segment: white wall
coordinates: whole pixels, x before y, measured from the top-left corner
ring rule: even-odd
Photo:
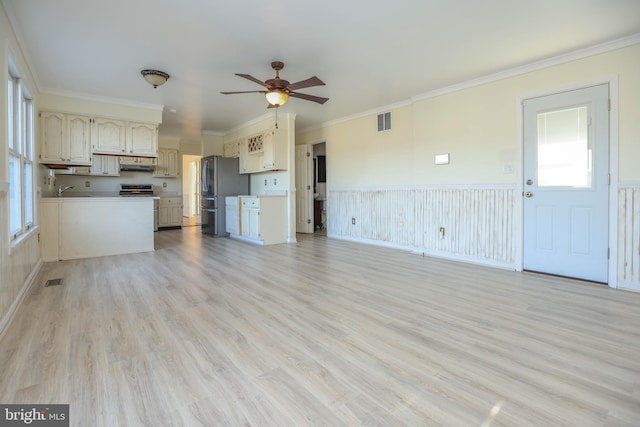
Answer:
[[[513,73],[507,77],[487,79],[485,83],[460,87],[420,96],[392,107],[392,130],[384,132],[376,132],[376,112],[329,123],[323,127],[301,131],[296,134],[296,144],[326,142],[329,212],[328,235],[425,252],[448,257],[518,268],[517,257],[498,255],[497,240],[491,235],[467,235],[473,230],[484,230],[483,219],[504,212],[504,221],[521,221],[515,204],[508,202],[518,189],[518,178],[522,163],[518,100],[537,94],[591,84],[595,81],[610,80],[617,82],[617,105],[613,106],[619,125],[611,133],[617,135],[618,169],[613,177],[614,184],[634,188],[640,187],[640,72],[640,43],[567,61],[558,60],[555,65],[534,67],[528,72]],[[502,236],[512,248],[518,241],[517,227],[502,227]],[[620,261],[640,266],[639,243],[633,243],[624,255],[633,254],[633,259]],[[448,234],[444,242],[437,242],[439,224],[445,224],[462,234]],[[450,153],[450,165],[434,165],[434,155]],[[620,203],[619,218],[628,218],[633,205]],[[481,213],[474,224],[468,223],[468,212],[474,205]],[[446,205],[433,216],[433,209],[442,207],[416,202],[435,199]],[[513,173],[504,173],[504,165],[513,165]],[[486,192],[496,192],[502,195],[486,198]],[[624,281],[639,276],[632,274],[624,275]]]
[[[35,83],[30,70],[27,65],[3,6],[0,2],[0,76],[4,83],[0,85],[0,255],[0,333],[8,321],[18,302],[37,273],[40,266],[40,251],[38,243],[38,227],[35,228],[18,242],[11,246],[7,232],[9,228],[8,183],[8,161],[7,94],[7,86],[9,62],[10,56],[34,98],[34,107],[38,108],[39,97]],[[40,152],[36,146],[36,156]],[[36,186],[41,181],[36,181]]]

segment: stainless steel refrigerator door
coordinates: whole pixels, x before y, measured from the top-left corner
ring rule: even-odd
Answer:
[[[218,226],[217,209],[202,209],[201,222],[202,232],[203,234],[218,235]]]

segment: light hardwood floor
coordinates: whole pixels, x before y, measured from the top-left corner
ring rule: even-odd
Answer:
[[[388,426],[639,426],[640,420],[640,295],[583,283],[433,259],[395,250],[363,245],[323,237],[299,236],[299,243],[265,247],[201,236],[197,227],[156,232],[156,252],[46,264],[0,342],[0,403],[69,403],[72,426],[241,426],[371,425]],[[64,278],[63,286],[43,288],[46,279]]]

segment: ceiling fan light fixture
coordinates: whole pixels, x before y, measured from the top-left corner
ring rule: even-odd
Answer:
[[[278,107],[283,105],[288,101],[289,95],[285,92],[281,90],[273,90],[272,91],[268,91],[265,95],[268,102],[272,105]]]
[[[164,84],[168,80],[170,76],[165,72],[157,70],[149,69],[145,69],[141,71],[141,73],[145,80],[155,88]]]

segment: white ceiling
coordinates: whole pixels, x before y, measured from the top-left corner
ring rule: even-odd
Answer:
[[[317,75],[327,86],[304,89],[299,92],[331,98],[323,105],[293,98],[279,111],[297,114],[296,126],[301,129],[406,100],[416,95],[583,48],[640,33],[640,0],[353,0],[349,1],[259,0],[229,1],[199,0],[2,0],[33,72],[40,91],[97,96],[142,103],[165,105],[161,135],[199,142],[201,131],[224,132],[266,113],[266,101],[261,94],[220,95],[219,91],[260,90],[258,85],[233,74],[246,72],[263,81],[275,75],[269,64],[274,60],[286,62],[281,77],[293,82]],[[141,78],[140,69],[157,68],[172,75],[167,84],[155,90]]]

